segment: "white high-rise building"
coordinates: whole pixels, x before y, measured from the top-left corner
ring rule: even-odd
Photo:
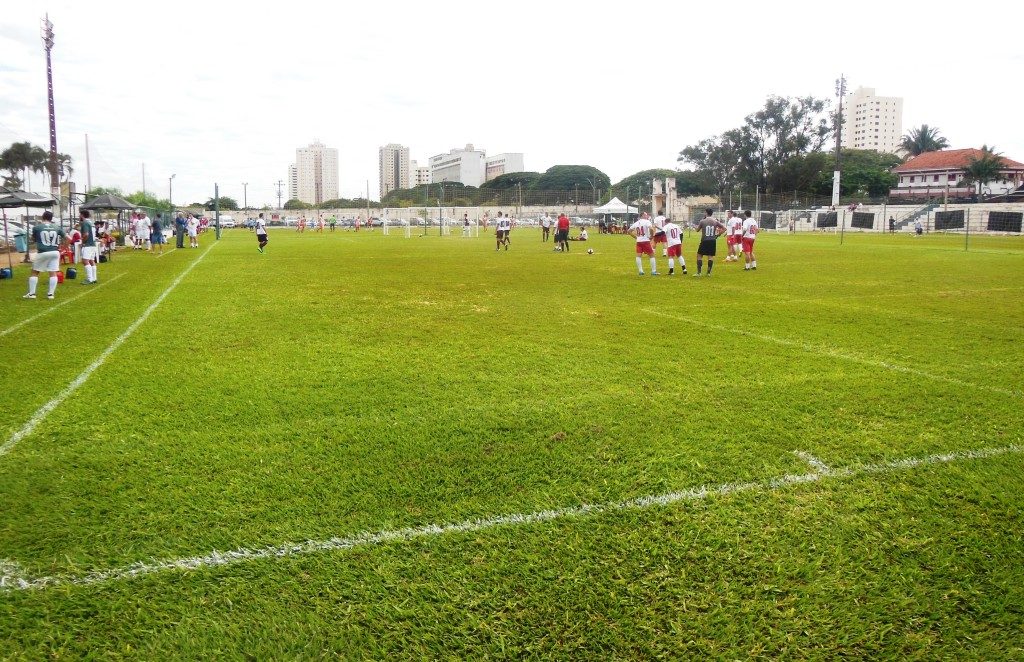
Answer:
[[[501,175],[506,174],[525,171],[523,153],[505,153],[492,156],[486,157],[486,181],[489,181]]]
[[[326,201],[338,199],[338,185],[339,177],[337,149],[325,147],[321,142],[315,142],[305,148],[296,148],[296,163],[289,168],[289,183],[290,199],[296,199],[309,204],[318,205]]]
[[[902,97],[886,97],[876,96],[874,88],[859,87],[844,98],[844,122],[842,138],[842,146],[846,148],[867,149],[883,152],[896,153],[902,140],[902,121],[903,101]]]
[[[417,160],[412,160],[410,163],[410,181],[411,187],[430,184],[430,170],[429,166],[419,166]]]
[[[438,183],[444,181],[454,182],[456,181],[468,186],[478,187],[486,181],[485,151],[481,150],[476,150],[472,144],[467,144],[464,149],[453,149],[447,154],[441,154],[429,158],[431,183]]]
[[[410,169],[409,148],[398,144],[389,144],[379,148],[379,173],[380,199],[382,199],[390,192],[397,189],[410,189]]]
[[[288,184],[288,200],[297,199],[298,195],[298,182],[297,169],[295,164],[290,164],[288,170],[288,176],[287,180]]]

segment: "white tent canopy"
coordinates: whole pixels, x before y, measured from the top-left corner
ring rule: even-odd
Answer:
[[[593,212],[599,214],[637,214],[639,208],[628,206],[616,197],[614,197],[606,204],[602,206],[594,208]]]

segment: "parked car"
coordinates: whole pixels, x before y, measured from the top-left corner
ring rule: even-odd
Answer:
[[[236,228],[236,221],[231,215],[221,214],[219,223],[221,228]]]

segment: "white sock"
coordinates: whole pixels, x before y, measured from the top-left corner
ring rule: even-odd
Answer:
[[[686,269],[686,265],[685,260],[683,257],[680,257],[680,266],[682,269]]]
[[[55,292],[57,286],[58,280],[57,276],[50,276],[49,280],[48,289],[48,295],[53,295]]]
[[[670,272],[674,270],[674,258],[670,257],[668,260],[668,264],[669,270]]]
[[[650,257],[650,261],[651,273],[655,273],[657,271],[656,266],[656,260],[654,256]]]
[[[636,259],[637,268],[639,273],[643,273],[642,261],[641,257],[637,256]]]
[[[752,261],[752,267],[756,268],[757,264],[756,260]]]
[[[32,295],[36,294],[37,287],[38,281],[38,276],[30,276],[28,280],[28,294]]]
[[[89,274],[89,279],[93,281],[97,280],[97,268],[94,264],[88,266]]]

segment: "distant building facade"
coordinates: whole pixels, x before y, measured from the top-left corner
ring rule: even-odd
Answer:
[[[486,181],[486,156],[484,151],[475,149],[472,144],[467,144],[464,149],[453,149],[448,153],[430,157],[429,163],[431,183],[437,183],[445,181],[454,182],[460,182],[467,186],[478,187]]]
[[[525,171],[523,153],[505,153],[487,157],[485,158],[485,181],[489,181],[501,175],[506,174]]]
[[[308,147],[296,149],[296,163],[289,167],[289,190],[291,199],[296,199],[309,204],[317,205],[329,200],[338,199],[338,185],[339,177],[337,149],[327,147],[319,142],[313,142]]]
[[[380,195],[382,200],[389,193],[397,189],[407,189],[411,187],[410,170],[409,148],[401,145],[392,143],[379,148],[379,175]]]
[[[869,150],[896,154],[902,140],[902,125],[903,99],[899,97],[886,97],[876,96],[874,88],[859,87],[844,99],[844,123],[842,137],[842,147]]]
[[[892,170],[899,178],[896,189],[891,190],[890,196],[916,197],[927,194],[934,196],[944,195],[947,191],[950,196],[961,197],[977,193],[977,188],[963,183],[966,168],[972,159],[980,158],[982,153],[981,149],[972,149],[944,150],[924,153],[905,162]],[[984,195],[996,195],[1008,193],[1024,185],[1024,164],[1002,156],[1003,169],[998,180],[989,182],[984,185],[986,190],[979,191]]]
[[[419,166],[416,160],[412,160],[410,163],[410,179],[411,187],[430,184],[430,170],[429,166]]]

